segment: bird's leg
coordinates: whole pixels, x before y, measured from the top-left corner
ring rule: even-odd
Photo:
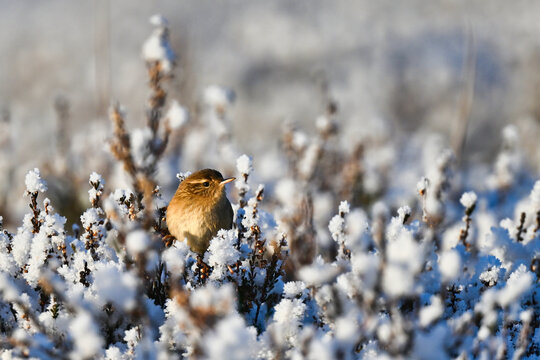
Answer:
[[[165,235],[162,239],[164,243],[167,248],[171,247],[174,242],[176,239],[173,235],[167,234],[169,235]]]
[[[211,272],[211,267],[203,261],[203,259],[202,255],[198,254],[197,257],[197,274],[199,278],[199,281],[201,285],[205,283]]]

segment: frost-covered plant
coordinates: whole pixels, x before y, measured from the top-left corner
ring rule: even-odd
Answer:
[[[149,77],[150,92],[144,128],[129,130],[122,106],[112,106],[113,135],[109,143],[111,151],[130,179],[119,186],[116,172],[103,176],[94,171],[84,174],[88,196],[76,226],[70,229],[67,219],[56,212],[48,197],[56,179],[46,182],[38,168],[27,172],[25,197],[30,209],[15,232],[5,229],[0,216],[0,355],[4,358],[136,359],[143,358],[176,359],[239,359],[508,358],[537,358],[540,354],[538,311],[540,264],[540,182],[523,165],[514,127],[504,130],[504,143],[491,177],[458,182],[456,174],[467,178],[470,168],[453,169],[453,152],[427,145],[422,151],[425,161],[419,168],[411,169],[417,163],[404,161],[410,143],[389,140],[388,134],[359,140],[354,144],[344,144],[333,100],[313,123],[316,134],[290,125],[285,126],[280,154],[272,161],[238,153],[231,128],[234,93],[225,87],[211,86],[204,91],[201,112],[193,120],[177,100],[167,104],[166,82],[174,73],[175,57],[170,44],[168,23],[162,16],[152,17],[154,32],[144,44],[143,53]],[[235,213],[233,229],[219,231],[204,254],[194,254],[185,243],[169,236],[164,219],[168,198],[172,189],[190,173],[202,167],[215,167],[238,178],[230,195]],[[176,136],[181,145],[168,151],[169,140]],[[414,182],[423,174],[417,188],[421,199],[415,198]],[[405,178],[413,179],[403,191]]]

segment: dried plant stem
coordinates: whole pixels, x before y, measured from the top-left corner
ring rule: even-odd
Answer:
[[[39,231],[41,226],[41,221],[39,220],[39,216],[41,212],[41,211],[38,206],[37,203],[38,192],[34,192],[30,194],[31,198],[30,208],[31,208],[33,215],[31,222],[33,226],[33,228],[32,232],[36,235]]]
[[[536,214],[536,225],[533,231],[535,233],[539,231],[540,229],[540,210],[538,210]]]
[[[249,188],[247,186],[242,188],[238,191],[239,203],[240,208],[244,208],[247,204],[246,196]],[[242,178],[242,181],[247,184],[248,179],[250,174],[244,173],[241,174]]]
[[[465,222],[465,228],[461,229],[460,232],[459,241],[465,246],[468,251],[470,251],[471,246],[470,242],[466,241],[469,234],[470,226],[472,220],[470,216],[465,216],[464,220]]]
[[[126,130],[124,117],[118,103],[111,108],[110,117],[114,126],[114,135],[111,144],[111,150],[113,154],[118,160],[122,162],[124,166],[124,170],[134,178],[136,177],[136,169],[131,152],[130,136]]]
[[[517,233],[516,238],[518,242],[522,242],[524,233],[526,233],[527,230],[524,225],[525,223],[526,217],[526,213],[524,212],[522,212],[520,216],[520,222],[517,229]]]
[[[452,144],[459,164],[461,161],[466,142],[466,135],[471,111],[474,98],[474,90],[476,71],[476,43],[474,33],[469,24],[467,34],[466,51],[463,69],[462,90],[460,94],[460,100],[458,112],[456,117],[455,126],[452,133]]]

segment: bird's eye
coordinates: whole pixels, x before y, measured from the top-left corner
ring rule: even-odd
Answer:
[[[206,181],[202,184],[204,185],[202,186],[209,187],[209,185],[210,185],[208,181]]]

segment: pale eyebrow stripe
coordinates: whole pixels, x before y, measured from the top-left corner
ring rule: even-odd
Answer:
[[[208,179],[203,179],[199,180],[194,180],[188,181],[191,183],[199,183],[210,182],[210,180]]]

